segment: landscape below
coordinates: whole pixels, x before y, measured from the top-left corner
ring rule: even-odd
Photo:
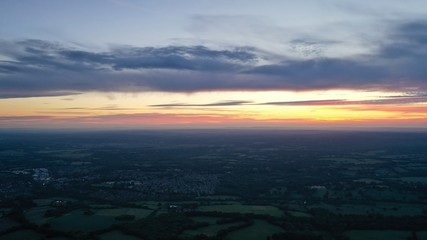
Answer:
[[[363,240],[427,239],[427,133],[380,132],[237,130],[155,130],[151,131],[69,132],[1,132],[0,139],[0,240],[33,239],[152,240],[180,239],[185,240],[280,240],[284,239]]]

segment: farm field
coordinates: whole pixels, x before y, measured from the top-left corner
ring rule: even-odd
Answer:
[[[411,232],[404,231],[382,230],[354,230],[346,232],[346,236],[347,236],[352,240],[375,240],[380,239],[399,240],[405,240],[411,236]]]
[[[133,208],[109,208],[107,209],[100,209],[95,211],[95,215],[109,217],[117,217],[123,215],[130,215],[135,216],[136,219],[138,219],[146,217],[153,212],[152,210]]]
[[[43,236],[34,231],[30,230],[20,230],[1,236],[0,239],[3,240],[22,240],[26,239],[37,240],[42,240],[43,238]]]
[[[283,215],[283,212],[279,209],[275,207],[271,206],[250,205],[236,204],[230,204],[228,205],[218,205],[202,206],[198,208],[199,211],[204,212],[216,211],[220,212],[229,213],[241,213],[245,214],[247,213],[265,215],[269,215],[275,217],[279,217]]]
[[[113,232],[109,232],[99,235],[99,239],[102,240],[140,240],[140,238],[132,236],[127,235],[122,233],[119,231],[111,231]]]
[[[267,237],[269,237],[274,234],[279,233],[284,231],[282,228],[275,226],[264,221],[256,220],[255,220],[253,225],[250,226],[246,228],[232,232],[226,236],[226,240],[239,240],[243,239],[248,240],[256,240],[267,239]]]
[[[386,216],[416,216],[423,215],[427,211],[427,207],[423,205],[415,204],[404,204],[406,203],[391,204],[386,202],[381,204],[371,205],[358,205],[350,204],[338,205],[322,204],[312,205],[308,208],[314,209],[318,208],[327,210],[333,212],[337,214],[356,215],[361,215],[378,214]]]
[[[219,218],[211,217],[199,216],[197,217],[192,217],[193,220],[197,222],[207,223],[211,225],[214,224],[216,224],[217,221],[221,219]]]
[[[49,220],[49,224],[51,225],[53,229],[60,231],[69,232],[91,232],[107,228],[111,226],[115,222],[113,217],[106,216],[90,215],[86,215],[80,210],[76,210],[62,216]]]
[[[195,229],[193,230],[184,231],[182,236],[195,236],[203,234],[204,235],[211,237],[215,236],[220,230],[223,230],[233,226],[237,226],[242,223],[236,222],[238,223],[219,224],[210,224],[209,226]]]

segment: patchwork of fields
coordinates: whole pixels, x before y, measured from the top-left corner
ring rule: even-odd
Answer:
[[[116,135],[111,133],[63,135],[4,136],[0,148],[0,240],[38,239],[43,240],[107,240],[116,239],[167,240],[171,239],[190,240],[286,240],[290,239],[319,240],[422,240],[427,238],[427,134],[307,132],[303,133],[239,132],[231,133],[227,131],[222,133],[131,133]]]

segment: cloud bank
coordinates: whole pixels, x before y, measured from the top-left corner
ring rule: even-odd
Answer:
[[[271,90],[358,89],[396,91],[410,91],[427,92],[427,21],[417,21],[399,24],[384,37],[384,41],[375,44],[377,50],[368,55],[340,58],[314,57],[310,59],[296,59],[264,52],[254,47],[245,46],[220,49],[214,49],[203,46],[136,47],[130,46],[115,47],[103,52],[92,51],[54,42],[40,40],[0,41],[0,98],[48,96],[67,95],[90,91],[114,91],[129,92],[152,91],[182,92],[250,90],[254,91]]]

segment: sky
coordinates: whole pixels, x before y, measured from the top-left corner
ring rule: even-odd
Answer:
[[[262,127],[300,129],[377,129],[382,128],[427,129],[427,0],[381,0],[371,1],[329,0],[267,0],[263,1],[241,0],[159,0],[155,1],[141,0],[1,0],[0,5],[0,128],[69,128],[108,129],[135,128],[139,129],[158,128]]]

